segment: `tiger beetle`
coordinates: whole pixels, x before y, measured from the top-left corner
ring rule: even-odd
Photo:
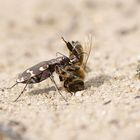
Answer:
[[[24,88],[23,89],[19,95],[14,101],[15,102],[17,101],[24,92],[25,91],[28,84],[34,84],[39,83],[47,79],[48,78],[50,78],[52,82],[53,82],[55,86],[58,91],[58,92],[66,102],[67,102],[67,101],[64,96],[63,96],[59,90],[57,85],[53,77],[53,73],[55,70],[56,66],[59,67],[63,68],[64,67],[67,65],[70,65],[70,60],[67,56],[63,55],[64,56],[57,57],[56,59],[52,59],[48,61],[44,61],[39,63],[24,71],[23,73],[19,75],[15,83],[15,84],[8,88],[5,89],[11,89],[17,85],[17,84],[21,83],[25,84]]]

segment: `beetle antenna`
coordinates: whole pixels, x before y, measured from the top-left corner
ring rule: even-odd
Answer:
[[[63,56],[67,57],[67,56],[59,52],[57,52],[56,55],[57,57],[58,54]]]

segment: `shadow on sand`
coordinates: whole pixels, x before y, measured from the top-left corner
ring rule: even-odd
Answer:
[[[85,89],[87,89],[91,87],[91,86],[95,87],[99,87],[104,84],[104,82],[108,81],[109,82],[111,78],[112,80],[112,77],[107,75],[98,75],[100,76],[93,77],[87,81],[85,83]]]
[[[48,93],[52,91],[56,91],[56,90],[55,86],[51,86],[51,87],[39,89],[37,89],[30,91],[29,92],[30,95],[34,95],[43,94],[45,93],[50,94]]]
[[[108,81],[109,82],[112,77],[107,75],[98,75],[100,76],[93,77],[87,81],[85,81],[85,89],[87,89],[93,86],[94,87],[99,87],[104,84],[104,82]],[[37,89],[30,91],[29,92],[30,95],[34,95],[43,94],[45,93],[50,94],[48,93],[52,91],[56,91],[56,90],[55,86],[51,86],[51,87],[39,89]],[[58,89],[61,90],[61,89],[62,88]]]

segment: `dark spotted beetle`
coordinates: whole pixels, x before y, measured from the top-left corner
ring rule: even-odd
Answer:
[[[44,81],[42,80],[47,80],[45,79],[50,78],[51,80],[55,85],[58,90],[57,84],[55,82],[53,77],[53,73],[55,70],[56,66],[59,67],[63,68],[64,67],[67,65],[70,65],[70,59],[67,57],[63,55],[64,56],[57,57],[56,59],[52,59],[48,61],[44,61],[37,64],[26,70],[21,74],[18,77],[15,84],[9,88],[6,89],[10,89],[12,88],[16,85],[20,83],[26,84],[25,85],[25,86],[22,91],[19,95],[14,101],[17,101],[21,95],[22,95],[26,88],[28,84],[34,84]],[[59,93],[65,101],[67,101],[64,97],[59,90],[58,91]]]

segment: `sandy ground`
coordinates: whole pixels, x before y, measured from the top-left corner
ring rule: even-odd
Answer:
[[[17,140],[93,140],[140,140],[140,81],[135,78],[137,64],[140,57],[140,2],[139,0],[79,0],[75,1],[65,0],[60,1],[56,0],[31,0],[27,1],[23,0],[0,0],[0,84],[0,88],[12,86],[18,74],[22,72],[27,68],[41,61],[48,60],[56,57],[56,52],[60,52],[64,54],[69,54],[61,38],[62,35],[67,40],[78,40],[84,44],[87,37],[91,34],[93,37],[93,42],[92,51],[88,62],[89,70],[86,74],[85,84],[87,90],[77,93],[74,97],[62,89],[61,92],[68,100],[69,104],[68,106],[55,89],[53,84],[49,79],[39,84],[34,85],[33,88],[29,87],[22,97],[16,102],[11,102],[17,97],[24,85],[19,85],[11,90],[0,91],[0,140],[12,139]],[[55,79],[59,87],[62,87],[56,74]]]

